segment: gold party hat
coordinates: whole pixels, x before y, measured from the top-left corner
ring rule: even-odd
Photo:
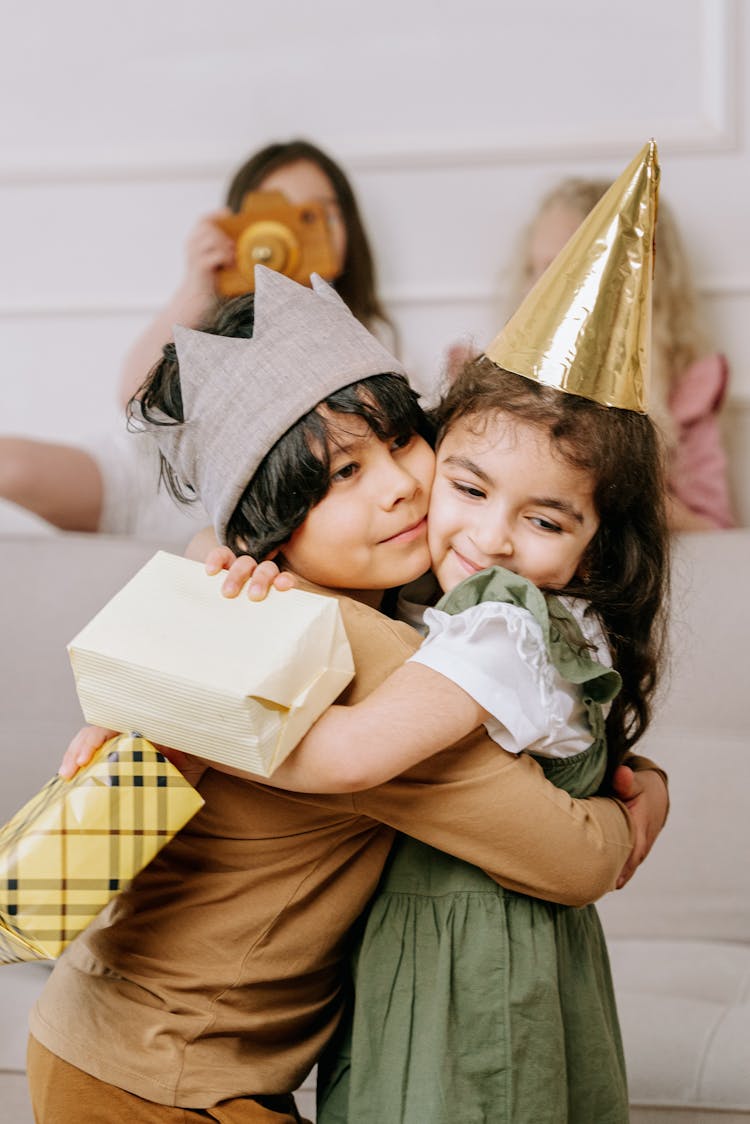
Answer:
[[[645,413],[650,353],[651,295],[658,186],[660,174],[655,141],[651,140],[620,175],[545,271],[515,313],[485,352],[488,358],[506,370],[608,406]]]

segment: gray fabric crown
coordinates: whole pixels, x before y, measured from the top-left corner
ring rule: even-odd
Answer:
[[[141,420],[180,479],[194,488],[211,518],[220,542],[226,543],[226,527],[244,491],[264,457],[286,431],[328,395],[366,377],[391,372],[407,377],[403,366],[361,325],[331,286],[313,273],[309,289],[264,266],[255,266],[254,333],[251,339],[227,338],[178,326],[174,328],[185,422],[161,426]]]

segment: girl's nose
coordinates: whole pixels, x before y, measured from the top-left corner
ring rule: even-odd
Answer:
[[[473,536],[475,544],[487,559],[494,557],[510,557],[514,550],[511,530],[506,520],[498,517],[486,517],[479,522]]]

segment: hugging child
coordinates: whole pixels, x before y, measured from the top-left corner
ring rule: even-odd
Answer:
[[[429,633],[420,650],[369,697],[353,708],[331,707],[288,760],[292,785],[303,775],[310,788],[376,785],[441,749],[445,727],[458,740],[480,721],[505,751],[532,753],[550,780],[576,797],[597,793],[647,726],[660,662],[667,579],[667,533],[659,443],[649,418],[551,388],[500,368],[485,356],[466,367],[440,407],[436,475],[427,516],[432,566],[445,596],[424,614]],[[356,961],[351,1041],[321,1069],[319,1121],[373,1121],[378,1117],[406,1122],[503,1119],[500,1105],[512,1105],[512,1121],[627,1121],[627,1089],[607,954],[595,907],[572,911],[521,896],[499,898],[489,879],[464,864],[407,839],[398,846],[370,912]]]
[[[428,539],[433,571],[445,596],[423,615],[430,634],[417,653],[359,705],[330,708],[272,778],[272,783],[308,791],[357,791],[385,782],[483,724],[505,751],[532,753],[554,784],[579,797],[599,792],[648,725],[661,662],[668,582],[668,535],[662,450],[656,427],[644,413],[648,321],[658,168],[654,145],[648,145],[620,178],[579,233],[565,260],[553,266],[484,356],[467,364],[438,409],[437,465],[428,514]],[[594,907],[573,911],[519,895],[505,895],[475,869],[408,839],[398,844],[365,926],[354,969],[354,1009],[349,1033],[320,1069],[320,1122],[501,1120],[597,1123],[628,1120],[626,1079],[605,943]],[[575,325],[576,350],[560,351],[567,325]],[[337,474],[356,479],[358,464],[341,462]],[[543,318],[551,304],[560,323]]]
[[[404,703],[397,719],[385,685],[375,701],[385,719],[376,732],[391,780],[375,786],[366,771],[345,780],[358,794],[324,795],[328,750],[314,747],[321,724],[271,779],[275,783],[316,789],[295,796],[209,769],[200,787],[207,807],[57,967],[33,1017],[32,1081],[39,1105],[56,1090],[85,1088],[95,1105],[119,1099],[137,1120],[136,1097],[185,1110],[229,1104],[243,1121],[264,1101],[292,1090],[341,1018],[337,978],[346,932],[372,891],[390,841],[379,828],[386,823],[423,840],[400,842],[368,919],[356,966],[352,1035],[321,1071],[321,1119],[411,1121],[616,1122],[627,1120],[627,1095],[606,951],[594,907],[571,909],[553,902],[582,903],[569,890],[589,858],[559,826],[559,821],[588,823],[607,801],[580,802],[562,789],[592,794],[646,726],[659,634],[642,628],[657,615],[667,567],[658,457],[649,422],[630,408],[642,373],[640,360],[618,385],[622,399],[602,405],[603,387],[581,353],[566,370],[569,387],[543,387],[520,371],[507,377],[518,404],[466,396],[445,417],[436,507],[446,518],[430,531],[439,579],[454,590],[423,660],[394,675]],[[277,555],[290,570],[323,589],[348,588],[356,601],[340,598],[358,672],[346,700],[355,707],[402,660],[383,651],[395,625],[373,613],[386,588],[414,579],[428,564],[425,516],[433,466],[412,398],[347,323],[333,316],[343,340],[312,331],[325,286],[301,297],[283,278],[259,285],[252,341],[178,333],[179,381],[166,366],[143,395],[143,414],[180,479],[197,488],[224,541],[261,557]],[[627,201],[606,255],[621,266],[636,226],[645,265],[655,209],[655,153],[650,149],[629,170]],[[627,275],[609,294],[631,293],[621,328],[648,308],[648,269],[642,269],[635,299]],[[611,851],[619,831],[616,816],[589,833],[593,857]],[[491,664],[460,636],[463,621],[494,637]],[[620,457],[638,436],[640,460],[620,498]],[[476,375],[515,369],[497,340]],[[459,684],[439,653],[455,646],[454,623],[464,647]],[[111,1059],[114,1032],[125,1033],[127,1065]],[[318,391],[297,384],[310,367],[319,378]],[[610,657],[623,681],[622,702],[607,708],[618,683]],[[644,587],[645,542],[649,530],[651,575]],[[377,756],[364,747],[365,768],[383,769]],[[654,469],[649,496],[639,472]],[[499,745],[473,728],[485,721]],[[536,875],[543,857],[551,865],[546,879]],[[532,752],[558,786],[544,781]],[[293,1118],[286,1100],[275,1119]],[[531,777],[542,795],[532,806]],[[545,724],[547,696],[556,718]],[[301,330],[289,332],[293,307]]]
[[[79,1124],[80,1120],[174,1124],[202,1120],[286,1124],[300,1121],[291,1096],[341,1021],[348,933],[375,890],[396,830],[405,830],[482,868],[515,890],[580,906],[612,887],[634,848],[629,812],[609,798],[578,801],[547,782],[529,755],[507,755],[479,728],[459,745],[383,786],[353,795],[289,793],[208,767],[199,784],[205,807],[60,957],[32,1013],[27,1070],[38,1124]],[[413,631],[375,611],[386,589],[412,580],[429,566],[425,519],[435,457],[421,434],[426,422],[397,361],[358,323],[330,287],[317,281],[309,290],[269,270],[256,270],[256,295],[223,306],[205,332],[178,331],[140,397],[144,418],[183,486],[199,493],[222,538],[266,557],[280,550],[293,573],[339,601],[357,672],[341,701],[358,702],[418,646]],[[645,796],[664,785],[646,762]],[[636,838],[636,859],[646,852],[642,834]],[[352,486],[348,466],[355,458],[359,466]]]

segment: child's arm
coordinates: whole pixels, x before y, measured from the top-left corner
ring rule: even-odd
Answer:
[[[222,766],[215,766],[223,771],[292,791],[327,793],[348,793],[374,787],[460,740],[483,722],[488,713],[463,689],[438,672],[416,663],[402,666],[364,700],[355,706],[330,706],[286,760],[267,778]],[[206,557],[205,549],[216,542],[201,532],[201,547],[193,554],[205,559],[207,572],[214,574],[225,568],[229,571],[222,588],[224,596],[235,597],[249,580],[248,597],[262,601],[270,588],[287,589],[294,583],[294,576],[280,572],[272,560],[259,564],[249,557],[236,558],[227,547],[214,547]]]
[[[226,773],[290,791],[318,793],[348,793],[374,787],[452,745],[480,725],[487,715],[477,702],[453,682],[429,668],[410,662],[397,670],[367,698],[355,706],[330,706],[290,755],[269,778],[157,746],[193,784],[207,766]],[[96,750],[116,732],[89,725],[75,735],[67,749],[58,773],[69,778],[90,760]]]
[[[172,331],[175,324],[191,327],[196,327],[216,299],[215,279],[217,268],[233,264],[235,251],[233,240],[216,225],[215,218],[223,211],[201,218],[189,236],[186,251],[186,269],[184,277],[169,303],[153,320],[131,347],[125,358],[120,379],[120,398],[124,406],[139,389],[152,366],[160,357],[163,346],[172,338]]]
[[[116,737],[119,732],[99,726],[85,726],[76,733],[69,743],[58,771],[59,775],[66,779],[72,779],[78,769],[86,765],[102,745],[111,738]],[[196,786],[209,766],[208,762],[184,752],[155,744],[156,749],[164,755],[183,775],[190,784]]]
[[[488,717],[487,712],[464,690],[438,672],[417,663],[407,663],[392,674],[364,700],[353,706],[332,706],[322,715],[295,749],[264,783],[294,791],[329,793],[350,793],[373,787],[387,781],[465,737]]]

